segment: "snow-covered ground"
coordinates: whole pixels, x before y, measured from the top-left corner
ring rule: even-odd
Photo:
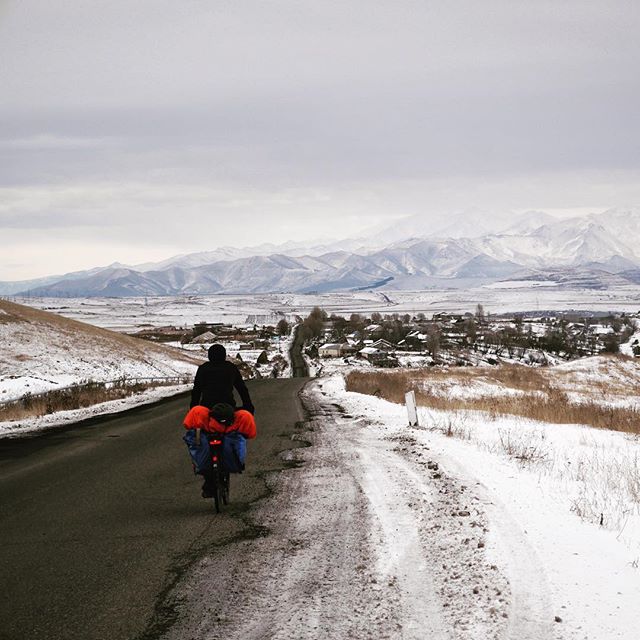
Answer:
[[[551,379],[555,386],[566,390],[568,397],[572,402],[593,403],[615,407],[627,407],[640,409],[640,364],[637,359],[626,359],[615,357],[594,356],[559,364],[550,369]]]
[[[192,378],[200,360],[187,353],[125,336],[27,307],[0,300],[0,404],[20,398],[27,393],[36,394],[90,381],[107,382],[125,378]],[[0,435],[71,422],[94,415],[96,411],[111,412],[116,407],[130,407],[134,402],[142,403],[176,392],[178,388],[163,387],[120,401],[111,401],[104,406],[46,416],[40,418],[0,423]]]
[[[374,397],[345,391],[342,375],[336,374],[318,383],[326,402],[342,408],[354,428],[334,436],[345,440],[376,479],[362,485],[377,514],[389,517],[379,525],[387,529],[398,560],[394,570],[404,572],[408,590],[421,583],[423,553],[410,549],[414,535],[430,541],[435,572],[421,597],[428,601],[435,582],[436,592],[450,599],[445,616],[476,588],[478,598],[458,607],[456,617],[466,620],[470,633],[458,632],[454,637],[488,638],[486,624],[493,622],[498,637],[504,637],[494,616],[486,614],[493,606],[499,616],[506,615],[508,638],[637,639],[637,603],[640,596],[640,440],[634,436],[573,425],[555,425],[508,417],[492,419],[480,413],[419,410],[422,428],[407,428],[406,408]],[[468,550],[481,546],[482,560],[467,560]],[[448,511],[449,497],[460,501],[464,517],[454,508]],[[408,522],[400,515],[408,506],[412,517]],[[401,561],[405,552],[413,554],[410,562]],[[496,596],[496,588],[504,594],[502,600]]]
[[[620,345],[620,352],[624,354],[624,355],[633,356],[635,355],[633,351],[634,347],[640,347],[640,331],[636,331],[629,339],[628,341]]]
[[[34,394],[89,380],[98,381],[109,381],[126,378],[164,377],[193,375],[198,360],[182,352],[100,329],[26,307],[11,304],[0,300],[0,345],[0,402],[9,401],[29,392]]]
[[[275,324],[283,317],[292,320],[297,316],[306,316],[314,306],[319,306],[330,314],[335,313],[347,317],[352,313],[425,313],[428,317],[437,312],[461,313],[474,311],[477,304],[482,304],[486,313],[519,312],[542,310],[576,310],[634,312],[640,311],[640,286],[630,286],[612,288],[605,291],[585,289],[568,289],[554,285],[540,286],[525,282],[518,286],[510,281],[508,288],[434,289],[419,291],[382,291],[378,290],[321,294],[269,294],[190,296],[134,298],[88,298],[82,299],[34,298],[16,299],[16,302],[51,311],[98,326],[121,331],[132,331],[151,326],[190,326],[199,322],[223,322],[238,325]]]
[[[502,290],[511,289],[546,288],[559,286],[559,283],[546,281],[534,280],[520,280],[512,281],[507,280],[496,282],[483,286],[487,289],[498,289]]]

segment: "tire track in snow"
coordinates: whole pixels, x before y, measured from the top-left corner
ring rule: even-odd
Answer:
[[[456,461],[448,457],[441,461],[454,475],[473,485],[479,500],[490,524],[491,545],[494,549],[494,554],[509,583],[510,594],[509,621],[503,637],[507,640],[561,640],[567,637],[568,630],[553,625],[552,621],[554,616],[549,597],[550,590],[543,567],[534,550],[527,541],[527,535],[509,513],[506,507],[483,485],[477,482],[470,470],[463,467]]]
[[[378,559],[378,569],[382,579],[397,585],[402,615],[403,638],[412,639],[452,637],[446,630],[439,604],[430,578],[431,574],[419,535],[420,522],[413,509],[398,496],[398,480],[418,494],[422,493],[430,501],[431,495],[421,483],[416,483],[414,474],[405,461],[394,454],[390,455],[386,447],[363,445],[360,438],[356,442],[359,448],[363,487],[381,530],[381,544],[377,547]]]
[[[563,632],[552,624],[553,616],[547,594],[549,589],[540,563],[536,558],[536,554],[526,541],[523,532],[504,510],[496,507],[490,511],[491,521],[496,527],[498,542],[507,560],[505,571],[510,583],[512,595],[512,604],[508,636],[509,640],[540,640],[564,637]]]

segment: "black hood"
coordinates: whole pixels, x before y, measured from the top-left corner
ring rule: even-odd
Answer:
[[[224,346],[220,344],[214,344],[209,348],[208,353],[208,357],[211,362],[221,362],[225,361],[226,357],[226,350]]]

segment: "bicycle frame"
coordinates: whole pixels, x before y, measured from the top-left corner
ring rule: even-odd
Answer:
[[[213,499],[216,512],[220,512],[220,503],[227,505],[229,500],[230,474],[222,468],[222,440],[214,435],[209,434],[208,438],[213,469],[212,478]]]

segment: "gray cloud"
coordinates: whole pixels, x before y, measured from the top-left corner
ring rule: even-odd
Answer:
[[[233,238],[233,224],[241,220],[246,241],[276,240],[284,234],[318,234],[313,224],[298,225],[300,217],[350,222],[349,229],[386,217],[474,206],[485,208],[599,207],[640,199],[639,44],[637,2],[584,0],[523,2],[510,0],[337,2],[251,1],[93,0],[4,2],[0,24],[0,228],[80,230],[86,244],[102,223],[102,234],[124,242],[144,227],[144,238],[158,242],[169,233],[181,250],[202,249],[184,228],[209,222]]]

